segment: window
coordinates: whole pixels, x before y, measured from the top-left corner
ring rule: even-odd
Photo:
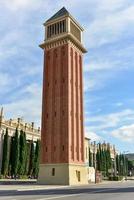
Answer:
[[[58,24],[54,24],[54,32],[55,36],[57,33],[57,29],[56,25]]]
[[[62,149],[64,152],[64,146],[63,144]]]
[[[59,26],[60,28],[59,23],[57,23],[57,30],[58,28],[57,32],[59,35]]]
[[[79,183],[80,181],[80,171],[76,170],[76,176]]]
[[[66,32],[66,20],[65,20],[58,22],[47,27],[47,38],[51,38],[52,36],[56,36],[58,34]]]
[[[80,171],[78,171],[78,182],[80,182]]]
[[[50,38],[52,34],[52,26],[50,26]]]
[[[54,25],[52,25],[52,35],[54,35]]]
[[[60,20],[60,33],[62,33],[62,22]]]
[[[52,176],[55,176],[55,168],[52,168]]]
[[[66,30],[66,25],[65,27],[66,23],[65,25],[65,19],[63,22],[63,32],[67,31]]]

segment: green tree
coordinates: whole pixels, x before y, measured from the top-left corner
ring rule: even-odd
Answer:
[[[92,154],[90,148],[89,149],[89,167],[92,167]]]
[[[18,173],[20,175],[24,175],[25,171],[25,166],[26,162],[25,164],[26,158],[26,138],[25,131],[24,133],[22,129],[20,132],[19,143],[19,158]]]
[[[33,176],[34,163],[35,155],[34,156],[35,152],[34,147],[34,143],[35,142],[31,141],[30,155],[29,169],[29,175],[32,176]]]
[[[106,158],[106,175],[109,176],[109,169],[111,169],[112,165],[111,155],[110,154],[110,150],[108,148],[105,152]]]
[[[134,160],[128,160],[128,170],[131,171],[134,169]]]
[[[36,145],[35,152],[34,165],[33,174],[36,179],[38,177],[39,169],[40,153],[40,142],[41,141],[37,140]]]
[[[25,175],[29,175],[28,172],[29,174],[29,170],[30,158],[30,153],[31,145],[29,141],[26,141],[26,153],[25,166]]]
[[[8,134],[8,129],[7,127],[6,132],[4,136],[3,146],[3,150],[2,165],[1,172],[5,177],[8,173],[8,169],[9,157],[9,150],[8,139],[9,141]]]
[[[10,146],[10,150],[9,163],[9,175],[13,176],[11,175],[13,175],[13,162],[14,156],[13,152],[14,142],[14,137],[11,137]]]
[[[96,160],[97,166],[97,170],[100,171],[101,171],[101,162],[100,153],[100,149],[97,149]]]
[[[102,150],[102,162],[101,160],[102,166],[102,171],[104,176],[106,176],[106,151],[104,150]]]
[[[12,160],[12,175],[14,175],[16,177],[18,171],[19,157],[19,139],[18,134],[18,130],[16,127],[15,135],[13,139],[12,156],[13,156],[11,160]]]

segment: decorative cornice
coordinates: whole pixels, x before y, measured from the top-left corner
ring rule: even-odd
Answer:
[[[51,38],[53,39],[45,40],[42,44],[38,45],[43,49],[45,49],[57,47],[57,45],[60,46],[64,44],[69,42],[69,41],[73,43],[82,53],[86,53],[87,51],[81,43],[70,33],[68,33],[61,35],[62,36]]]

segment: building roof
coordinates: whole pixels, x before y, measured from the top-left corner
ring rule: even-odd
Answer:
[[[46,21],[47,22],[51,21],[52,20],[56,19],[65,15],[68,15],[69,13],[66,9],[65,7],[64,7],[59,10],[59,11]]]

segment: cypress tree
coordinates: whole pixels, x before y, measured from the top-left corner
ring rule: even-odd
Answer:
[[[125,155],[121,154],[121,175],[124,176],[124,156]]]
[[[106,150],[102,150],[102,159],[103,169],[102,170],[104,174],[105,177],[106,175]]]
[[[9,153],[8,138],[8,129],[6,129],[6,132],[4,136],[3,146],[3,150],[2,165],[1,172],[5,177],[8,173],[8,169],[9,157]]]
[[[111,170],[112,164],[111,155],[110,154],[110,150],[108,148],[106,151],[106,173],[108,177],[109,173],[108,171],[109,171],[110,168]]]
[[[92,154],[90,148],[89,149],[89,167],[92,167]]]
[[[34,143],[35,142],[31,141],[30,155],[29,169],[29,175],[32,176],[33,176],[34,162],[35,157],[34,152],[35,154],[34,149]]]
[[[35,152],[34,165],[33,174],[36,179],[38,176],[39,168],[40,154],[40,142],[41,141],[37,140],[36,145]]]
[[[13,142],[13,152],[12,156],[13,154],[12,163],[12,172],[15,177],[16,177],[18,171],[19,157],[19,142],[18,133],[18,129],[16,128],[15,134]]]
[[[20,132],[19,143],[19,159],[18,174],[20,175],[24,175],[25,171],[25,167],[26,153],[26,138],[25,131],[24,133],[22,129]]]
[[[123,161],[122,154],[120,154],[119,157],[119,175],[123,176]]]
[[[116,168],[118,173],[116,174],[119,174],[119,158],[117,154],[116,157]]]
[[[30,157],[30,151],[31,145],[29,141],[26,141],[26,153],[25,166],[25,175],[28,175],[29,171]]]
[[[14,158],[14,154],[13,150],[14,146],[14,137],[11,137],[10,146],[10,151],[9,164],[9,175],[13,176],[14,172],[13,171],[13,164],[14,160],[13,162]]]
[[[101,171],[101,165],[100,154],[100,150],[98,148],[96,156],[97,168],[98,171]]]
[[[100,171],[103,171],[103,156],[101,146],[100,142],[99,144],[99,154],[100,166]]]

